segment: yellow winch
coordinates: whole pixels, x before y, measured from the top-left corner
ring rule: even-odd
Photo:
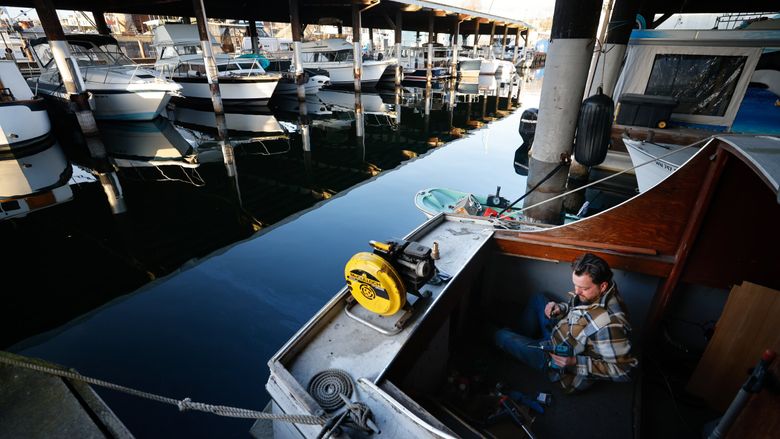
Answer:
[[[430,248],[416,242],[400,241],[381,242],[371,241],[370,245],[375,249],[373,253],[361,252],[354,255],[345,266],[345,278],[351,293],[357,302],[370,311],[385,316],[393,315],[405,306],[407,293],[419,296],[419,288],[430,280],[436,272]]]

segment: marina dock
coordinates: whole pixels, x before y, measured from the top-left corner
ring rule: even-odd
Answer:
[[[0,363],[0,437],[15,438],[29,437],[54,438],[107,438],[128,439],[134,437],[114,413],[90,386],[79,381],[62,378],[35,371]],[[32,362],[41,366],[67,370],[61,366],[40,360],[31,359],[5,352],[0,352],[0,358]]]

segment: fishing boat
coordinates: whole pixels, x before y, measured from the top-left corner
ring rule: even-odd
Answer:
[[[613,148],[620,150],[624,146],[631,155],[634,166],[663,154],[666,158],[655,160],[653,164],[635,169],[641,192],[672,172],[692,154],[686,145],[698,145],[700,140],[722,133],[734,133],[780,135],[780,61],[780,30],[634,30],[629,42],[623,70],[616,85],[614,96],[619,96],[616,108],[616,122],[612,130]],[[681,149],[679,154],[667,154],[673,149]]]
[[[0,60],[0,153],[24,148],[42,141],[50,134],[51,126],[43,98],[34,96],[21,74],[15,62],[8,60]]]
[[[599,214],[568,224],[534,231],[496,230],[484,219],[439,213],[401,239],[390,242],[373,242],[350,260],[344,271],[346,283],[268,362],[270,376],[265,387],[271,396],[270,411],[278,415],[301,415],[307,418],[291,422],[273,421],[273,437],[322,437],[339,426],[344,437],[413,437],[418,438],[491,437],[564,437],[571,434],[571,418],[589,421],[577,422],[577,434],[586,437],[636,437],[644,417],[643,369],[636,370],[631,382],[596,382],[589,390],[569,396],[543,373],[528,368],[493,348],[483,329],[486,322],[515,328],[520,310],[531,293],[544,291],[560,299],[571,287],[570,261],[588,251],[601,257],[612,267],[633,327],[634,355],[640,358],[642,346],[652,355],[649,343],[638,344],[639,339],[664,341],[675,334],[658,335],[660,326],[673,309],[676,318],[697,322],[710,307],[717,317],[732,285],[753,283],[780,290],[778,276],[780,235],[775,223],[780,211],[780,155],[773,153],[780,139],[757,136],[726,136],[714,138],[674,174],[646,192]],[[540,392],[552,396],[552,407],[533,417],[520,410],[498,416],[509,399],[517,400],[512,391],[535,395]],[[767,346],[755,343],[750,332],[736,331],[728,335],[749,352],[731,353],[705,365],[722,370],[737,355],[753,364]],[[742,364],[723,370],[737,380],[721,380],[714,390],[732,398],[746,378]],[[721,214],[736,208],[747,227],[736,227]],[[257,437],[270,426],[259,420],[251,430]],[[760,422],[747,423],[747,438],[761,428]],[[768,407],[759,402],[752,410],[753,415]],[[682,328],[692,335],[699,329],[689,325]],[[670,351],[664,351],[665,359],[672,362]]]
[[[202,53],[200,38],[196,25],[182,24],[168,24],[155,28],[153,43],[157,50],[156,69],[182,87],[181,94],[188,101],[199,103],[211,101],[211,94]],[[262,61],[255,57],[234,58],[223,52],[213,37],[211,42],[215,60],[222,101],[227,106],[265,106],[273,94],[281,78],[279,74],[267,73],[262,66]]]
[[[424,68],[420,69],[416,69],[405,71],[404,72],[403,80],[404,84],[415,83],[419,84],[420,82],[425,83],[427,80],[427,69]],[[432,81],[438,81],[450,78],[449,69],[444,67],[433,67],[431,70],[431,77]]]
[[[84,83],[94,105],[93,112],[96,119],[129,120],[151,120],[159,115],[173,96],[177,95],[182,87],[164,78],[158,73],[134,62],[121,52],[115,39],[111,36],[87,34],[66,35],[72,57],[78,65]],[[51,98],[64,105],[70,104],[70,97],[64,86],[58,67],[53,58],[48,40],[44,38],[36,38],[28,42],[41,68],[41,75],[27,80],[29,85],[37,94]]]
[[[352,44],[343,39],[325,39],[325,40],[306,42],[301,44],[302,67],[327,70],[330,78],[330,84],[334,86],[349,86],[354,84],[353,62],[354,56],[354,49]],[[377,83],[388,66],[393,65],[397,62],[393,57],[380,60],[362,60],[361,86],[366,87],[374,87]]]
[[[483,196],[445,188],[431,188],[419,191],[414,198],[414,205],[429,218],[433,217],[442,213],[469,216],[484,217],[493,219],[496,226],[504,228],[523,228],[527,227],[536,228],[545,226],[537,224],[532,225],[527,222],[520,207],[510,207],[511,201],[500,195],[500,187],[498,187],[495,194]],[[565,223],[581,219],[577,215],[565,214]]]

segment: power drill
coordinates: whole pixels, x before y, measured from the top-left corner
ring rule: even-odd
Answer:
[[[574,355],[572,347],[565,341],[554,346],[551,342],[543,342],[539,344],[529,344],[526,346],[537,349],[560,356],[565,357],[571,357]],[[550,359],[548,362],[548,368],[559,370],[563,369]]]

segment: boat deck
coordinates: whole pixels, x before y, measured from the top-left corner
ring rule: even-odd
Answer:
[[[434,241],[438,242],[441,256],[436,262],[438,269],[453,276],[453,280],[440,285],[426,285],[424,291],[430,292],[430,297],[415,304],[415,313],[400,333],[388,336],[372,329],[348,316],[344,310],[349,293],[344,289],[310,321],[269,363],[272,373],[267,386],[278,409],[286,413],[299,413],[302,405],[309,406],[312,414],[317,414],[319,407],[308,395],[306,390],[311,379],[318,373],[328,369],[341,369],[347,372],[355,382],[364,379],[379,385],[389,368],[428,314],[432,312],[447,294],[448,288],[480,249],[488,242],[493,231],[489,224],[480,220],[458,220],[441,215],[410,234],[406,239],[413,240],[432,247]],[[352,399],[368,403],[379,423],[385,418],[391,418],[394,414],[381,404],[373,405],[377,400],[360,395],[360,390],[370,393],[365,387],[356,386],[357,394]],[[395,317],[385,318],[369,313],[358,305],[350,309],[355,314],[376,325],[386,327]],[[303,434],[316,436],[321,426],[297,426]]]

